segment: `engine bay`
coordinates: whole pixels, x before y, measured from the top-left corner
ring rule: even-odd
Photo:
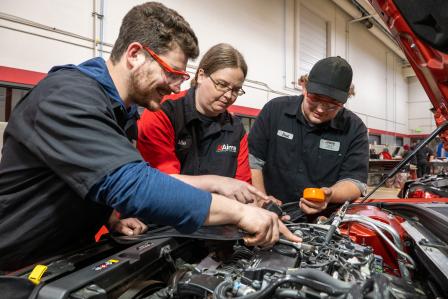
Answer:
[[[436,204],[410,205],[396,203],[380,207],[373,203],[364,205],[352,205],[340,220],[337,229],[328,237],[338,213],[319,223],[287,223],[288,229],[303,239],[302,244],[282,240],[271,248],[248,247],[243,244],[243,232],[230,226],[204,228],[192,235],[183,235],[170,228],[159,228],[138,237],[116,237],[102,241],[93,247],[50,262],[36,298],[43,299],[68,298],[76,299],[99,298],[142,299],[169,298],[397,298],[444,298],[448,291],[448,249],[444,232],[448,223],[444,214],[438,212],[443,203]],[[26,278],[30,271],[25,271],[17,275]],[[429,215],[427,219],[418,215]]]
[[[425,293],[421,289],[409,283],[404,279],[384,273],[382,258],[374,253],[371,247],[358,245],[342,235],[336,235],[329,244],[323,244],[329,226],[309,224],[296,224],[288,226],[290,230],[303,238],[303,243],[295,245],[279,244],[270,249],[265,250],[257,248],[250,249],[240,244],[233,245],[232,253],[229,257],[222,259],[217,252],[212,252],[203,259],[191,270],[184,273],[176,283],[169,287],[169,291],[180,298],[207,298],[207,294],[213,294],[213,298],[348,298],[375,297],[388,295],[392,298],[424,298]],[[157,295],[148,296],[148,298],[171,298]]]

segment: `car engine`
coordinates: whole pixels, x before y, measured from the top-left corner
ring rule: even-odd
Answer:
[[[426,298],[423,290],[401,278],[384,273],[382,258],[374,254],[372,248],[355,244],[347,237],[336,234],[327,245],[324,240],[330,226],[315,224],[291,224],[288,229],[303,238],[303,243],[295,243],[284,241],[270,249],[250,248],[236,242],[229,248],[225,246],[214,249],[196,264],[176,263],[178,270],[171,276],[169,286],[151,294],[140,298],[294,298]]]
[[[398,203],[381,203],[382,209],[371,203],[363,205],[352,205],[345,213],[341,213],[342,208],[327,219],[322,219],[316,223],[286,223],[289,230],[303,239],[301,244],[282,239],[271,248],[249,247],[243,243],[244,233],[232,226],[203,227],[191,235],[184,235],[169,227],[151,228],[148,233],[132,237],[110,235],[92,246],[47,262],[48,269],[43,276],[33,299],[95,299],[116,298],[120,299],[235,298],[245,299],[256,298],[445,298],[448,291],[448,248],[445,244],[447,224],[444,204],[413,205]],[[19,273],[11,274],[11,279],[27,282],[31,269],[25,269]]]

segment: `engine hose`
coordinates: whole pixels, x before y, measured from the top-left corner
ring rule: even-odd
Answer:
[[[306,298],[306,293],[305,295],[302,291],[290,289],[277,289],[275,292],[275,298],[279,298],[296,299]]]
[[[271,280],[265,288],[247,295],[238,297],[240,299],[255,299],[272,298],[272,295],[278,287],[284,284],[295,284],[308,286],[318,291],[327,293],[331,295],[339,295],[348,292],[352,286],[350,283],[339,281],[326,273],[316,269],[295,269],[291,270],[288,270],[288,275],[278,279]],[[227,299],[226,293],[232,290],[233,286],[233,281],[229,280],[225,280],[218,285],[215,289],[213,296],[214,299]]]
[[[381,229],[386,231],[392,236],[393,240],[397,247],[401,250],[403,250],[403,246],[401,242],[401,239],[398,232],[390,225],[385,223],[365,216],[349,214],[344,217],[344,221],[342,222],[345,222],[345,220],[352,220],[356,221],[357,219],[361,219],[372,223],[379,227]]]
[[[218,284],[213,293],[213,299],[226,299],[228,298],[226,294],[228,292],[232,290],[233,286],[233,281],[229,279],[227,279]]]
[[[414,260],[406,253],[398,248],[380,229],[377,225],[370,220],[359,217],[353,217],[353,214],[352,217],[348,217],[348,218],[343,220],[343,222],[358,222],[366,225],[371,227],[376,233],[394,249],[397,253],[399,255],[403,257],[411,263],[406,265],[409,268],[414,269],[416,268],[416,264]]]
[[[328,245],[332,238],[336,230],[337,226],[332,224],[329,229],[325,237],[324,243],[323,244],[324,246]]]
[[[307,268],[307,269],[296,268],[294,269],[289,269],[287,272],[288,275],[299,277],[306,279],[310,279],[312,282],[316,282],[322,284],[320,288],[313,286],[315,288],[320,291],[323,291],[333,295],[344,293],[351,289],[353,283],[346,282],[336,279],[330,275],[320,270]],[[309,286],[306,282],[302,284]]]

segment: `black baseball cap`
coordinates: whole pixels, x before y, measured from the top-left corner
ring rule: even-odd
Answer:
[[[343,104],[347,101],[353,75],[352,68],[346,60],[338,56],[336,57],[330,57],[319,60],[312,68],[309,74],[306,90],[310,93],[322,95],[329,97]]]

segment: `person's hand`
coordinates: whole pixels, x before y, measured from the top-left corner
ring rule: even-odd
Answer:
[[[259,197],[258,200],[252,204],[258,207],[265,208],[270,202],[272,202],[278,206],[280,206],[283,204],[281,200],[278,199],[273,196],[269,195],[267,199],[268,200]],[[288,215],[282,215],[281,218],[282,221],[288,221],[292,218]]]
[[[257,197],[257,199],[254,203],[255,206],[263,208],[269,203],[272,202],[279,206],[280,206],[283,204],[282,201],[281,201],[273,196],[270,195],[266,197]]]
[[[332,189],[330,188],[322,187],[324,188],[320,188],[324,191],[325,196],[325,200],[322,202],[312,201],[301,198],[299,204],[301,210],[306,214],[314,214],[319,213],[326,209],[330,200],[332,193]]]
[[[147,225],[146,225],[138,219],[136,218],[127,218],[123,219],[117,219],[119,220],[112,223],[110,223],[110,230],[129,236],[133,236],[141,234],[147,231],[148,229]]]
[[[242,203],[256,203],[259,201],[268,201],[269,197],[265,194],[253,186],[246,182],[239,180],[227,177],[219,177],[217,176],[215,185],[214,192],[220,194],[229,198],[234,199]]]
[[[258,197],[258,199],[257,201],[253,203],[253,205],[262,208],[266,208],[267,204],[268,204],[271,202],[272,202],[277,205],[280,206],[283,204],[282,201],[281,201],[273,196],[269,195],[267,199],[267,200],[263,198]],[[281,218],[282,221],[288,221],[292,218],[288,215],[282,215]]]
[[[281,222],[276,214],[269,211],[248,205],[243,205],[241,212],[241,217],[237,224],[237,226],[247,232],[249,234],[244,238],[244,242],[248,246],[272,247],[278,240],[281,233],[287,240],[294,242],[301,242],[301,238],[295,235]]]

